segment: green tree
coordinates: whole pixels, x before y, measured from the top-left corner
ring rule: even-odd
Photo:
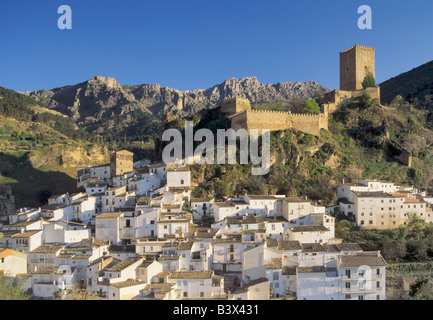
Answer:
[[[313,114],[320,114],[321,111],[319,106],[316,100],[310,98],[303,101],[302,105],[302,109],[304,113]]]
[[[0,300],[29,300],[31,297],[31,295],[27,294],[22,287],[26,278],[17,278],[19,277],[11,278],[7,278],[3,276],[0,276]]]
[[[407,226],[409,231],[409,235],[414,238],[418,239],[422,236],[422,232],[426,225],[426,224],[425,220],[420,217],[415,213],[408,213],[408,222]]]
[[[375,84],[375,79],[373,75],[373,74],[370,73],[366,75],[362,83],[363,89],[365,89],[369,87],[374,87],[376,83]]]
[[[230,190],[226,182],[222,180],[218,179],[215,179],[213,186],[215,197],[215,198],[220,200],[230,195]]]
[[[395,105],[400,103],[403,99],[404,98],[400,95],[396,95],[391,102],[391,105]]]
[[[200,187],[196,187],[191,193],[192,196],[196,198],[201,198],[205,197],[206,192],[204,188]]]
[[[369,108],[375,105],[370,95],[365,91],[364,92],[360,98],[359,97],[360,106],[365,109]]]

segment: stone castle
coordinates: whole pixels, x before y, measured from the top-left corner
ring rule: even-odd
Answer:
[[[321,129],[328,130],[328,119],[329,113],[333,113],[340,106],[354,98],[361,96],[365,90],[362,87],[362,82],[367,74],[371,74],[375,77],[375,49],[362,46],[356,45],[340,53],[340,90],[335,90],[324,95],[321,104],[322,113],[318,114],[298,114],[289,112],[285,112],[266,110],[253,110],[248,99],[238,97],[226,98],[223,102],[221,110],[222,112],[231,114],[231,128],[237,130],[242,128],[249,131],[252,129],[268,129],[272,131],[285,130],[291,128],[311,134],[316,135],[320,135]],[[366,90],[374,100],[380,102],[380,89],[378,85],[375,87],[367,88]]]
[[[252,129],[268,129],[272,131],[283,130],[291,128],[315,135],[319,135],[321,129],[328,130],[328,116],[327,112],[319,114],[297,114],[289,112],[285,112],[266,110],[253,110],[249,100],[244,98],[235,97],[225,99],[221,111],[227,113],[233,114],[231,117],[231,128],[237,130],[242,128],[248,131]]]
[[[326,94],[322,100],[323,106],[329,113],[333,113],[335,111],[341,106],[349,102],[354,98],[360,97],[364,92],[362,84],[364,77],[371,73],[375,78],[375,49],[368,47],[355,45],[339,53],[340,55],[340,90],[335,90]],[[377,104],[380,104],[380,88],[377,84],[375,87],[366,88],[365,90]]]

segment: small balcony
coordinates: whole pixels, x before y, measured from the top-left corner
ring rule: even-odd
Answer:
[[[345,293],[343,294],[350,293],[366,293],[377,292],[381,292],[383,288],[382,286],[377,287],[377,286],[370,285],[372,286],[368,286],[366,285],[362,287],[356,286],[351,286],[350,288],[346,288],[346,287],[341,288],[341,293]]]

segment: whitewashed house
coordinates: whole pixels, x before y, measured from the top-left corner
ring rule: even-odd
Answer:
[[[213,291],[215,291],[212,285],[212,278],[215,271],[209,270],[207,271],[193,272],[187,271],[178,271],[170,273],[168,276],[167,283],[176,283],[176,289],[177,297],[174,298],[177,299],[192,298],[211,299],[212,297]]]
[[[121,239],[120,224],[120,218],[123,214],[123,212],[104,212],[95,217],[95,228],[96,238],[97,238],[105,242],[120,243]]]
[[[69,289],[72,285],[76,285],[77,281],[76,270],[75,268],[59,267],[53,266],[55,267],[43,267],[39,268],[35,267],[31,272],[31,280],[33,292],[33,296],[40,298],[50,299],[54,298],[56,294],[58,294],[62,291]]]
[[[91,230],[84,225],[78,223],[67,221],[63,221],[53,221],[43,226],[44,243],[68,243],[77,242],[83,239],[90,238],[91,236]]]
[[[14,277],[18,275],[25,274],[27,273],[27,265],[28,255],[19,251],[7,248],[0,248],[0,277],[4,276],[9,277]]]

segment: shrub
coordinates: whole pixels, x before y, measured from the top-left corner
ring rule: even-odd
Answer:
[[[363,88],[365,89],[369,87],[374,87],[375,85],[375,80],[374,76],[370,73],[366,75],[362,83]]]
[[[313,114],[320,114],[320,108],[316,100],[309,98],[311,99],[304,100],[304,102],[302,104],[302,109],[304,113]]]

